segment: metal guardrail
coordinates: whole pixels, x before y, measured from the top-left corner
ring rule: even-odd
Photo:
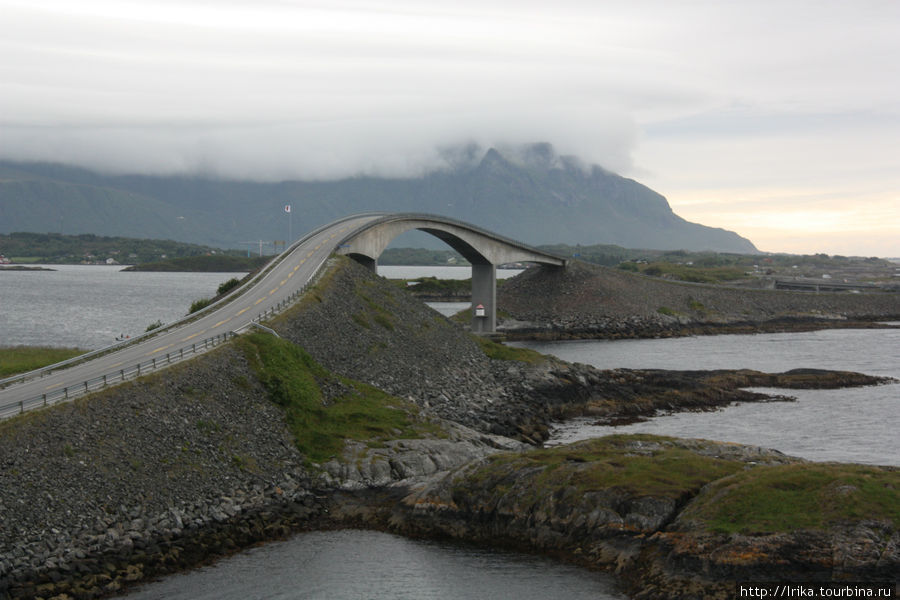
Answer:
[[[110,372],[94,378],[41,395],[0,405],[0,420],[4,419],[32,410],[71,400],[75,398],[161,369],[173,364],[202,353],[236,336],[241,332],[281,312],[296,301],[319,277],[322,267],[328,259],[326,257],[316,266],[310,279],[286,298],[270,308],[260,313],[253,319],[235,330],[193,343],[168,353],[164,356]],[[1,380],[0,385],[13,381],[24,381],[26,377],[43,376],[61,367],[123,347],[137,340],[152,336],[159,332],[154,331],[124,343],[111,346],[21,375]],[[182,324],[196,315],[192,315],[166,327],[170,329],[176,324]],[[325,227],[321,227],[295,244],[291,248],[304,241]],[[272,265],[284,258],[284,253],[271,262]]]
[[[301,297],[315,280],[326,260],[315,267],[314,276],[305,284],[286,298],[236,330],[214,336],[167,353],[163,356],[122,368],[85,381],[37,396],[0,405],[0,420],[4,419],[32,410],[71,400],[80,396],[96,391],[151,373],[200,354],[217,346],[238,335],[238,332],[243,331],[281,312]]]
[[[75,398],[158,370],[204,352],[223,343],[237,334],[233,332],[228,332],[198,342],[169,353],[164,356],[135,364],[79,383],[36,396],[0,406],[0,419],[8,418],[27,411],[71,400]]]
[[[338,223],[366,216],[378,216],[384,213],[358,213],[321,226],[301,237],[280,254],[276,256],[255,276],[233,290],[224,297],[196,312],[189,314],[182,318],[124,341],[114,344],[50,365],[24,373],[17,374],[0,380],[0,390],[11,384],[22,382],[52,374],[54,371],[86,361],[104,354],[109,353],[150,338],[175,328],[212,312],[242,295],[264,277],[279,263],[299,246],[322,231]],[[321,267],[321,263],[316,268],[316,274]],[[300,291],[305,291],[305,285]],[[0,406],[0,412],[5,407]]]

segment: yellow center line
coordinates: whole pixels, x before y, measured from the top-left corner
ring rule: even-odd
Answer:
[[[227,318],[215,324],[212,328],[214,328],[218,327],[223,324],[229,321],[232,318]]]
[[[254,305],[257,305],[265,300],[265,297],[263,297],[254,302]]]
[[[293,272],[296,272],[298,270],[300,266],[304,261],[301,261],[301,263],[294,267]]]
[[[248,310],[249,310],[250,307],[247,307],[239,311],[236,315],[237,316],[242,314]]]
[[[307,258],[311,257],[314,253],[315,252],[311,251],[307,254]]]
[[[187,341],[191,339],[200,335],[200,333],[196,333],[182,339],[181,341]]]
[[[281,287],[287,283],[287,279],[285,279],[280,282]]]
[[[278,289],[277,287],[270,290],[269,295],[271,295],[275,293]]]
[[[125,364],[122,362],[118,362],[110,366],[110,368],[114,368],[123,365],[121,364]]]
[[[63,385],[60,383],[56,384],[55,384],[45,387],[46,390],[50,390],[61,386]]]
[[[288,277],[289,280],[293,275],[294,273],[294,271],[290,272],[289,272],[287,277]]]
[[[175,344],[168,344],[168,345],[161,347],[158,348],[144,355],[150,355],[164,350],[169,348],[173,346]]]

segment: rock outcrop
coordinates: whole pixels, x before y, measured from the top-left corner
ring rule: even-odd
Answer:
[[[392,528],[397,531],[511,543],[618,570],[627,581],[680,581],[680,566],[696,559],[715,573],[722,555],[737,537],[692,537],[692,522],[680,518],[704,485],[752,462],[794,463],[776,452],[717,443],[687,441],[621,442],[616,460],[674,471],[699,459],[706,475],[648,493],[615,485],[597,473],[611,450],[562,449],[551,460],[569,477],[562,485],[542,478],[548,464],[518,463],[522,449],[545,440],[551,419],[588,414],[604,419],[650,415],[658,411],[705,410],[733,402],[771,399],[740,389],[748,385],[867,385],[880,381],[855,374],[802,372],[773,375],[751,372],[601,371],[548,358],[528,362],[493,359],[461,328],[354,263],[340,258],[300,304],[270,324],[284,337],[307,350],[330,374],[319,382],[322,405],[335,403],[361,380],[391,394],[391,404],[409,406],[433,428],[429,434],[377,443],[347,442],[341,451],[317,464],[299,451],[284,408],[276,402],[241,340],[159,373],[0,424],[0,598],[92,598],[116,592],[136,581],[187,567],[300,528],[347,525]],[[895,529],[859,522],[828,534],[844,563],[867,562],[875,546],[865,546],[865,538],[896,540]],[[709,580],[685,579],[684,586],[717,586],[712,575]],[[673,463],[649,460],[661,452],[679,459]],[[894,550],[884,550],[885,564],[895,566]],[[789,549],[790,537],[772,540]],[[638,563],[649,566],[640,576],[633,568]]]
[[[900,527],[891,508],[886,505],[867,519],[847,519],[843,511],[855,514],[857,499],[847,487],[845,470],[857,470],[862,478],[895,489],[900,479],[900,470],[890,468],[812,464],[771,450],[737,444],[647,436],[613,436],[515,456],[497,455],[467,465],[415,489],[392,513],[390,527],[405,534],[437,535],[541,551],[589,566],[611,569],[634,597],[651,599],[732,598],[736,582],[797,582],[820,581],[895,582],[900,568]],[[830,506],[823,511],[822,524],[805,524],[793,505],[776,508],[776,517],[786,517],[797,525],[759,524],[741,514],[729,514],[730,526],[752,530],[722,534],[697,514],[721,501],[722,488],[735,487],[747,502],[765,502],[769,491],[742,484],[741,476],[769,469],[787,489],[798,485],[795,478],[811,471],[818,480],[824,480]],[[799,486],[801,502],[820,493],[814,486]]]

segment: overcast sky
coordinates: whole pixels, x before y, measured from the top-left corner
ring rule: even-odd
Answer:
[[[644,183],[667,197],[675,212],[691,221],[734,230],[768,251],[900,257],[900,2],[893,0],[553,0],[457,0],[447,3],[401,0],[153,0],[0,0],[0,158],[61,161],[118,172],[167,173],[192,172],[259,179],[328,178],[363,173],[406,176],[441,166],[441,148],[471,142],[490,145],[549,141],[562,154],[572,154]]]

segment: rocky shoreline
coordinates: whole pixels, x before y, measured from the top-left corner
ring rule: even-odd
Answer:
[[[859,328],[898,327],[885,322],[900,321],[900,294],[885,292],[859,294],[798,292],[741,288],[667,281],[576,261],[563,270],[544,267],[527,270],[498,288],[498,329],[510,339],[612,339],[666,337],[693,335],[795,331],[848,327]]]
[[[113,595],[148,578],[195,566],[251,545],[309,528],[368,527],[412,535],[453,537],[539,550],[591,566],[615,570],[635,597],[696,597],[697,589],[710,593],[813,542],[844,552],[837,563],[807,547],[796,572],[817,578],[839,576],[878,577],[900,567],[896,525],[863,522],[825,530],[829,541],[808,532],[778,537],[752,536],[752,552],[737,553],[743,534],[708,533],[690,520],[679,520],[692,500],[727,471],[752,464],[793,465],[801,462],[768,450],[714,442],[631,439],[624,459],[627,463],[656,452],[676,452],[680,462],[697,455],[715,477],[660,496],[601,483],[587,494],[572,495],[569,484],[537,486],[529,479],[536,471],[509,463],[546,438],[549,422],[564,416],[591,415],[599,419],[633,418],[672,410],[711,410],[734,402],[774,400],[742,389],[749,385],[788,387],[874,385],[885,380],[849,373],[798,371],[775,375],[746,371],[604,371],[547,358],[532,361],[495,359],[460,328],[351,262],[340,259],[299,305],[270,324],[287,342],[302,345],[317,362],[340,379],[318,380],[323,405],[339,404],[351,379],[369,384],[411,403],[432,425],[432,433],[380,443],[351,442],[328,459],[313,464],[298,449],[281,406],[271,400],[271,384],[254,371],[253,358],[232,344],[167,371],[0,424],[0,598],[93,598]],[[543,494],[528,504],[506,505],[517,496],[495,497],[497,476]],[[597,463],[597,448],[571,447],[560,468],[586,469]],[[511,464],[511,472],[482,470],[492,464]],[[751,556],[740,570],[729,556]],[[870,560],[877,545],[880,559]]]

